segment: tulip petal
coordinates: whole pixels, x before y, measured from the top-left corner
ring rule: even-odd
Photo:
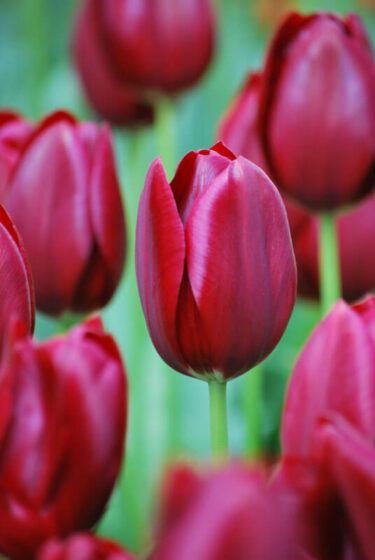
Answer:
[[[196,200],[186,224],[186,246],[188,275],[192,290],[209,344],[210,362],[217,371],[226,378],[245,372],[269,354],[280,338],[287,324],[295,301],[296,271],[286,213],[279,194],[268,178],[257,166],[240,157],[229,166]]]
[[[162,357],[170,366],[179,371],[187,373],[188,369],[179,349],[176,336],[176,312],[179,293],[183,275],[185,256],[185,242],[183,228],[172,192],[159,157],[152,164],[147,175],[144,189],[141,195],[138,214],[136,236],[136,270],[139,291],[142,305],[150,335],[157,350]]]

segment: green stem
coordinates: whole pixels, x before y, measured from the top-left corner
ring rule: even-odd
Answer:
[[[170,180],[175,169],[176,149],[175,111],[175,106],[174,101],[167,97],[161,96],[158,100],[156,111],[155,127],[158,143],[158,151],[162,158],[162,160],[167,177]]]
[[[320,285],[320,294],[322,315],[325,315],[336,301],[341,298],[341,282],[340,267],[337,234],[335,224],[335,218],[333,213],[323,213],[320,218],[320,241],[319,245]]]
[[[263,363],[258,364],[258,365],[245,375],[244,384],[244,415],[246,423],[245,449],[248,456],[252,458],[255,458],[259,456],[261,448],[261,416],[262,394],[262,383]]]
[[[228,436],[227,415],[226,392],[226,383],[220,383],[216,381],[209,381],[210,412],[211,434],[211,444],[212,458],[215,463],[219,463],[227,460],[229,452],[228,451]]]

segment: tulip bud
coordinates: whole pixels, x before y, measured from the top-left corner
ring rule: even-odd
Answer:
[[[64,542],[53,539],[49,541],[43,546],[37,556],[37,560],[132,560],[133,556],[128,553],[117,545],[109,541],[101,539],[89,534],[77,534],[70,537]]]
[[[30,333],[33,333],[35,314],[33,285],[29,266],[22,242],[10,218],[2,206],[0,206],[0,299],[1,303],[0,310],[0,354],[1,356],[5,335],[8,330],[10,320],[18,320],[25,325],[26,330]]]
[[[17,162],[21,152],[32,132],[32,125],[25,119],[12,112],[0,111],[0,200],[3,200],[7,185],[12,172]]]
[[[307,457],[313,456],[313,440],[314,430],[319,419],[328,415],[337,414],[353,425],[362,435],[372,442],[375,428],[375,297],[370,297],[352,308],[342,301],[338,302],[330,313],[315,329],[302,352],[293,371],[289,385],[282,421],[282,437],[283,451],[286,456]]]
[[[37,308],[46,313],[56,315],[68,310],[83,312],[100,308],[109,301],[120,279],[125,257],[125,233],[124,218],[109,129],[106,125],[101,128],[92,123],[78,123],[71,115],[57,111],[43,121],[36,130],[13,173],[5,200],[5,205],[23,238],[34,276]]]
[[[0,379],[0,551],[15,560],[32,559],[43,542],[52,537],[63,537],[74,531],[86,530],[94,525],[101,516],[118,474],[122,458],[126,418],[126,385],[124,371],[119,353],[113,339],[103,331],[99,318],[89,320],[70,331],[66,337],[54,338],[43,343],[36,343],[30,338],[15,337],[3,361]]]
[[[213,9],[210,0],[141,0],[92,0],[95,6],[106,51],[120,77],[133,86],[150,90],[159,90],[166,93],[173,93],[191,86],[199,79],[209,64],[213,52],[215,29]]]
[[[296,275],[294,258],[286,215],[279,193],[267,176],[256,166],[243,158],[237,158],[220,143],[211,149],[188,153],[180,163],[172,182],[168,184],[160,158],[154,161],[149,170],[139,206],[136,237],[136,269],[141,301],[151,337],[158,352],[171,367],[185,374],[210,379],[226,380],[244,373],[268,355],[277,343],[286,327],[295,301]]]
[[[261,135],[265,157],[273,179],[278,187],[312,210],[331,210],[354,201],[368,193],[374,185],[375,145],[375,62],[369,46],[369,40],[359,18],[352,14],[344,20],[333,14],[319,13],[311,16],[290,15],[281,26],[272,43],[267,58],[264,72],[258,125]]]
[[[125,84],[121,81],[113,70],[107,59],[101,40],[97,19],[92,1],[88,0],[82,6],[77,16],[73,37],[73,54],[78,73],[85,92],[92,106],[97,113],[114,124],[121,125],[133,125],[151,122],[153,117],[153,109]]]

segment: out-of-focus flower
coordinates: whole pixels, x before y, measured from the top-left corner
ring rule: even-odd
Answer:
[[[31,123],[22,117],[10,111],[0,111],[0,201],[2,200],[11,174],[17,162],[21,152],[33,130]]]
[[[93,535],[83,533],[74,535],[64,541],[60,541],[56,539],[51,540],[42,547],[37,556],[37,560],[132,560],[135,558],[119,546],[109,541],[101,539]]]
[[[73,329],[66,337],[58,337],[39,344],[15,331],[10,346],[4,354],[0,378],[0,552],[16,560],[32,559],[43,542],[52,537],[63,537],[74,531],[86,530],[94,525],[100,517],[114,485],[122,459],[126,421],[126,379],[120,356],[113,339],[103,331],[100,319],[96,317]]]
[[[206,69],[212,57],[215,34],[215,20],[211,0],[142,0],[93,0],[106,52],[119,76],[132,86],[149,90],[159,90],[166,93],[173,93],[193,85],[201,76]]]
[[[5,336],[9,328],[11,321],[18,320],[22,322],[29,333],[33,333],[34,325],[35,311],[33,285],[29,266],[22,242],[10,218],[2,206],[0,206],[0,299],[1,303],[0,310],[0,356],[2,353],[2,349]]]
[[[263,75],[258,126],[260,131],[266,163],[277,186],[305,206],[314,210],[331,210],[354,201],[368,193],[374,185],[375,149],[375,63],[364,27],[357,16],[351,14],[344,20],[333,14],[318,13],[308,16],[292,14],[284,21],[272,42],[267,58]]]
[[[285,330],[295,301],[296,275],[294,258],[285,210],[279,193],[267,176],[258,167],[241,157],[237,158],[220,143],[211,149],[188,153],[180,163],[172,182],[168,184],[160,158],[154,161],[149,170],[139,206],[136,240],[136,270],[142,305],[151,337],[158,352],[169,365],[178,371],[208,379],[229,379],[244,373],[263,359],[271,352]]]
[[[195,486],[193,494],[180,512],[173,525],[168,525],[165,531],[160,534],[151,560],[154,560],[235,560],[255,559],[270,560],[291,559],[292,539],[287,521],[283,514],[283,509],[277,493],[268,488],[265,477],[260,473],[248,467],[239,465],[232,465],[215,473],[210,473],[203,477],[200,483]]]
[[[57,111],[44,120],[35,131],[13,172],[4,203],[24,241],[34,277],[37,308],[46,313],[56,315],[68,310],[77,311],[90,311],[104,306],[114,293],[122,273],[125,255],[126,243],[124,216],[117,177],[109,127],[105,125],[101,128],[90,122],[79,123],[69,114]]]
[[[101,116],[113,123],[119,125],[133,125],[152,122],[153,110],[151,106],[119,79],[107,59],[101,39],[94,7],[91,0],[87,0],[83,4],[77,16],[73,37],[73,55],[80,79],[86,94],[94,110]]]

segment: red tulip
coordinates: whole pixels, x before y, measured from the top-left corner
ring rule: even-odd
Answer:
[[[70,537],[65,541],[52,540],[45,544],[37,555],[37,560],[132,560],[134,557],[114,543],[99,538],[89,534],[77,534]]]
[[[318,13],[310,16],[290,15],[281,26],[272,43],[267,57],[263,78],[259,119],[258,123],[267,164],[278,187],[309,208],[316,210],[330,210],[352,202],[369,192],[374,185],[375,145],[375,62],[370,50],[369,41],[360,19],[352,14],[344,20],[333,14]]]
[[[1,303],[0,310],[0,356],[2,352],[4,337],[8,330],[10,320],[17,319],[23,322],[28,332],[32,333],[34,328],[35,309],[34,306],[34,295],[31,275],[29,266],[22,242],[10,218],[1,205],[0,207],[0,299]]]
[[[88,0],[82,6],[77,16],[73,37],[73,55],[84,90],[92,106],[97,113],[114,124],[123,125],[133,125],[141,123],[151,123],[153,116],[153,108],[143,100],[125,84],[121,81],[113,70],[107,59],[101,40],[97,19],[92,1]]]
[[[75,328],[65,337],[58,337],[39,344],[18,334],[5,355],[0,374],[0,552],[16,560],[32,559],[43,542],[52,537],[62,537],[72,532],[88,529],[96,523],[102,514],[118,474],[122,458],[126,416],[126,387],[124,371],[119,353],[113,339],[104,332],[99,319],[92,319]]]
[[[125,254],[125,237],[124,218],[116,172],[109,128],[105,126],[101,128],[92,123],[79,123],[69,114],[57,111],[40,124],[18,162],[9,185],[5,205],[23,238],[34,276],[37,306],[40,310],[55,316],[67,310],[88,311],[104,306],[112,296],[121,276]]]
[[[291,559],[292,535],[289,531],[287,521],[283,516],[282,505],[278,498],[278,494],[268,488],[262,474],[244,466],[233,465],[220,471],[207,475],[195,491],[187,506],[172,526],[159,536],[152,560],[245,560],[252,559],[270,560]]]
[[[92,0],[95,5],[105,48],[119,76],[133,86],[170,93],[184,89],[194,84],[201,76],[209,64],[213,52],[215,29],[213,9],[210,0],[138,0]]]
[[[17,162],[21,152],[32,132],[32,125],[25,119],[10,111],[0,111],[0,200],[2,200],[11,174]]]
[[[289,386],[283,415],[282,428],[283,451],[286,456],[309,457],[313,455],[313,440],[314,430],[320,418],[335,413],[349,422],[365,437],[372,442],[375,431],[375,298],[372,297],[352,308],[343,302],[338,302],[330,313],[316,328],[302,352],[293,371]]]
[[[188,153],[180,163],[172,181],[169,185],[159,157],[151,165],[140,201],[136,238],[136,270],[142,305],[151,337],[158,352],[169,365],[182,373],[223,380],[235,377],[248,370],[268,355],[279,340],[287,324],[295,301],[296,271],[286,215],[280,196],[273,184],[259,168],[243,158],[237,158],[219,143],[211,149]]]

